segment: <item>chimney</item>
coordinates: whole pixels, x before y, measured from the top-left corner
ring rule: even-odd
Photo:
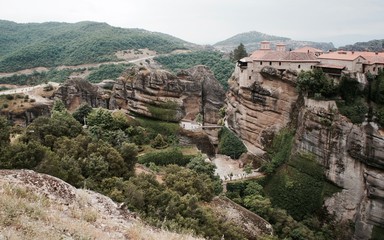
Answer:
[[[285,52],[286,50],[286,45],[281,43],[280,44],[276,44],[276,50],[280,52]]]
[[[268,41],[263,41],[259,44],[261,44],[261,48],[259,49],[264,50],[270,50],[270,42]]]

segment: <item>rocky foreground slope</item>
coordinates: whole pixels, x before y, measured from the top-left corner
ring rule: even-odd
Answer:
[[[295,89],[295,72],[286,71],[282,73],[271,67],[264,67],[261,71],[252,75],[252,80],[241,78],[241,69],[237,68],[230,82],[230,90],[227,94],[227,121],[229,126],[249,145],[257,149],[263,149],[269,142],[278,130],[288,125],[296,127],[295,146],[295,151],[307,151],[313,153],[326,170],[326,178],[339,187],[343,190],[325,201],[325,205],[330,213],[334,213],[339,219],[353,222],[355,230],[354,239],[370,239],[372,231],[375,227],[384,228],[384,138],[376,125],[371,122],[358,125],[353,124],[338,112],[335,102],[331,101],[317,101],[300,97]]]
[[[198,239],[193,236],[178,234],[152,228],[143,224],[134,214],[114,202],[109,198],[89,190],[77,189],[57,178],[27,170],[0,170],[0,239],[103,239],[107,240],[116,239],[149,239],[158,240],[165,239],[169,240],[190,239]]]

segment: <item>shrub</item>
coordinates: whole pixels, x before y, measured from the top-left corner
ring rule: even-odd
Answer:
[[[365,103],[363,99],[359,98],[361,99],[356,99],[355,101],[347,103],[348,102],[342,101],[337,101],[337,105],[339,110],[341,114],[347,117],[351,120],[351,122],[356,124],[361,123],[365,120],[365,117],[368,112],[368,108],[366,103]]]
[[[144,155],[144,156],[139,157],[139,163],[145,164],[149,164],[151,162],[155,163],[156,165],[163,166],[171,164],[175,164],[181,166],[186,166],[190,161],[193,156],[183,155],[183,154],[180,149],[174,148],[170,150],[169,150],[154,152],[149,153]]]
[[[240,155],[246,152],[247,152],[247,150],[245,146],[241,140],[231,131],[228,128],[224,127],[220,130],[219,135],[219,142],[218,149],[219,153],[229,156],[233,159],[237,159],[241,156]]]

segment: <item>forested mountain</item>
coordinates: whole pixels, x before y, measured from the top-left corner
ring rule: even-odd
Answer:
[[[373,40],[366,42],[358,42],[354,44],[341,47],[339,49],[350,51],[384,51],[384,39],[380,39],[382,40]]]
[[[247,50],[247,52],[251,52],[255,50],[259,49],[261,41],[270,41],[272,46],[278,43],[284,43],[287,45],[287,49],[293,49],[305,46],[310,46],[321,49],[326,50],[333,49],[334,47],[332,43],[315,42],[307,41],[303,41],[293,40],[289,38],[271,35],[255,31],[249,31],[251,32],[241,33],[227,39],[214,44],[214,48],[227,52],[229,52],[236,48],[240,43],[243,43]]]
[[[91,22],[67,23],[52,22],[20,24],[13,22],[0,20],[0,72],[13,72],[18,70],[36,67],[52,67],[62,65],[75,65],[87,63],[104,62],[118,59],[113,53],[120,50],[147,48],[162,53],[170,52],[176,49],[185,49],[192,45],[182,40],[166,34],[152,32],[141,29],[128,29],[113,27],[105,23]]]

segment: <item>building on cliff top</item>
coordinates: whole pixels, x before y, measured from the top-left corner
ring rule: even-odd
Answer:
[[[325,54],[322,50],[310,47],[305,47],[291,51],[292,50],[287,51],[284,44],[276,44],[276,49],[272,50],[268,41],[262,41],[260,49],[254,52],[249,56],[238,61],[238,67],[241,72],[240,77],[240,83],[243,87],[249,85],[258,79],[256,73],[260,73],[261,69],[265,67],[272,67],[282,72],[286,70],[296,71],[309,70],[316,68],[320,68],[326,73],[338,79],[342,74],[342,73],[353,74],[358,78],[366,73],[370,72],[372,74],[377,75],[379,71],[384,70],[384,52],[370,52],[344,51],[327,52]]]

